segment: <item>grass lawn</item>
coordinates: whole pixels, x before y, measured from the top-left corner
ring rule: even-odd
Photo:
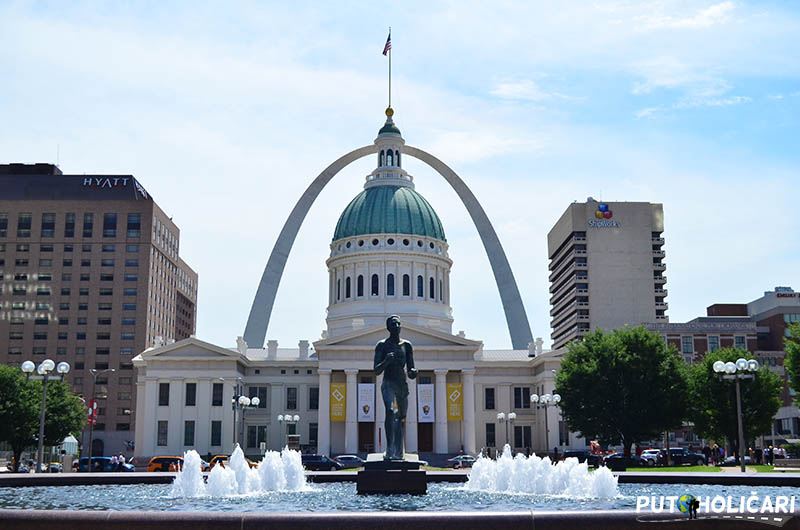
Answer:
[[[628,467],[626,471],[637,472],[720,472],[721,468],[714,466],[672,466],[670,467]]]

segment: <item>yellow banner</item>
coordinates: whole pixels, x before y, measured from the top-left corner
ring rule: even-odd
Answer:
[[[447,383],[447,415],[448,421],[461,421],[463,418],[463,396],[462,383]]]
[[[346,383],[331,383],[330,388],[330,421],[345,421],[346,413]]]

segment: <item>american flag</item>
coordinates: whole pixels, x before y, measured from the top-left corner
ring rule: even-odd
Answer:
[[[385,57],[387,54],[391,49],[391,33],[389,33],[385,46],[382,53]]]

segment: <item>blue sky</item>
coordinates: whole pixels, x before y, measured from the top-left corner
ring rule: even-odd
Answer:
[[[181,254],[200,274],[198,337],[229,346],[243,330],[257,282],[285,218],[309,182],[337,156],[373,141],[386,107],[386,59],[381,53],[389,24],[393,29],[393,102],[396,121],[407,141],[443,159],[471,186],[495,225],[519,284],[534,335],[549,339],[546,232],[570,202],[592,196],[608,200],[638,200],[664,203],[669,316],[676,323],[702,314],[711,302],[748,302],[777,285],[800,287],[797,216],[800,187],[800,8],[789,2],[470,2],[340,3],[189,2],[8,2],[0,3],[0,162],[56,162],[68,173],[134,174],[181,227]],[[364,159],[337,176],[310,212],[290,257],[267,335],[285,346],[319,338],[326,312],[328,247],[338,215],[360,188],[374,161]],[[451,248],[454,327],[496,349],[510,346],[499,297],[478,236],[464,208],[441,178],[426,166],[406,159],[418,189],[441,215]]]

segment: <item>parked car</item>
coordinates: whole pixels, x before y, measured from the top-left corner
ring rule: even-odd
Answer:
[[[732,467],[737,466],[736,460],[735,456],[729,456],[724,459],[723,463],[719,464],[720,466],[725,467]],[[752,461],[749,455],[745,455],[744,460],[745,458],[745,465],[751,465]]]
[[[670,466],[695,465],[700,466],[706,463],[704,455],[699,453],[693,453],[684,448],[670,448]],[[666,449],[659,450],[657,465],[663,466],[666,465]]]
[[[134,466],[128,463],[122,464],[111,464],[111,457],[96,456],[98,457],[92,457],[92,472],[112,472],[117,471],[130,472],[134,472]],[[88,457],[83,457],[79,460],[77,472],[88,472]]]
[[[152,472],[163,471],[167,472],[172,471],[181,471],[183,464],[183,457],[177,456],[157,456],[150,459],[148,466],[148,472]]]
[[[28,473],[29,471],[28,467],[23,463],[20,463],[18,470],[18,473]],[[6,466],[9,471],[13,471],[13,466],[12,462],[9,461]]]
[[[613,468],[617,467],[624,462],[626,463],[623,467],[644,467],[648,465],[647,460],[632,453],[629,460],[626,461],[623,452],[615,452],[602,458],[605,466]]]
[[[208,463],[203,462],[204,466],[203,471],[210,471],[214,466],[219,465],[223,468],[229,466],[229,456],[225,455],[217,455],[212,458],[210,462]],[[246,459],[247,462],[250,468],[256,468],[258,465],[258,463]]]
[[[588,465],[592,467],[599,467],[601,460],[600,456],[592,454],[588,451],[577,451],[569,450],[564,452],[562,456],[562,460],[566,460],[568,458],[578,458],[580,463],[587,462]]]
[[[470,455],[458,455],[458,456],[451,458],[446,461],[446,467],[451,467],[455,469],[470,467],[471,468],[476,460],[476,458]]]
[[[311,471],[336,471],[342,469],[342,465],[335,461],[324,455],[310,454],[312,455],[302,455],[301,457],[304,468]]]
[[[343,469],[358,468],[364,465],[365,461],[359,457],[355,455],[340,455],[332,459],[341,465]]]
[[[56,462],[51,462],[48,467],[48,472],[53,473],[58,473],[62,472],[63,468],[63,464]]]
[[[660,451],[659,449],[647,449],[649,450],[644,450],[640,456],[645,460],[648,467],[652,467],[655,466],[658,460],[658,455]]]

